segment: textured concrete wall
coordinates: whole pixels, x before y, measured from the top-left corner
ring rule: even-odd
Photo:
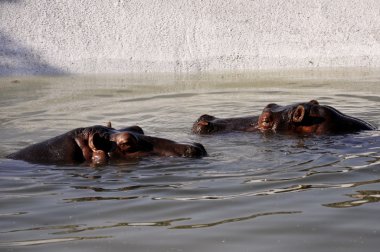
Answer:
[[[0,0],[0,74],[5,75],[27,74],[157,72],[172,72],[179,73],[313,67],[380,67],[380,0],[374,0],[171,0]]]

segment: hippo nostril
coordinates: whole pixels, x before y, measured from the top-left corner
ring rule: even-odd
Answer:
[[[205,149],[202,145],[198,143],[194,143],[194,145],[187,146],[184,151],[183,156],[184,157],[200,157],[208,155]]]
[[[193,155],[194,150],[193,149],[191,146],[190,146],[186,147],[186,148],[183,156],[186,157],[192,157]]]
[[[292,118],[293,122],[298,122],[296,123],[302,122],[302,121],[304,118],[305,112],[305,108],[301,105],[299,105],[294,112]]]
[[[272,113],[270,112],[264,112],[261,116],[259,120],[260,129],[265,130],[270,129],[272,126],[273,122]]]
[[[192,157],[196,156],[196,151],[193,146],[186,146],[182,152],[182,157]]]
[[[200,120],[195,124],[193,128],[193,132],[200,134],[207,134],[213,132],[214,128],[213,123],[212,123],[209,121],[204,120]]]

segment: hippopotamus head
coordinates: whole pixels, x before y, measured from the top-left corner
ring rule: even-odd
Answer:
[[[201,144],[197,143],[188,144],[182,143],[178,143],[174,141],[162,138],[154,137],[145,135],[141,127],[137,126],[126,127],[118,130],[110,127],[106,127],[99,126],[95,127],[89,128],[87,135],[89,141],[79,144],[87,160],[91,160],[94,164],[103,164],[110,160],[116,160],[133,158],[137,158],[145,156],[168,156],[191,157],[201,157],[207,155],[205,148]]]
[[[215,123],[216,117],[206,114],[205,114],[201,116],[194,122],[192,129],[192,132],[198,134],[209,134],[220,131],[224,129],[225,129],[225,125]]]
[[[310,102],[302,103],[298,103],[286,106],[282,106],[275,104],[268,104],[264,109],[258,120],[257,127],[260,130],[264,132],[270,131],[286,133],[307,134],[338,134],[356,132],[362,130],[374,130],[375,127],[364,121],[344,114],[329,106],[320,105],[318,101],[312,99]]]
[[[155,155],[158,156],[167,156],[190,157],[200,157],[208,155],[205,149],[202,144],[196,143],[180,143],[167,139],[143,135],[136,132],[126,131],[121,131],[110,135],[110,141],[114,142],[116,148],[109,153],[110,157],[114,159],[136,158],[138,157]]]
[[[167,139],[145,136],[143,130],[138,126],[127,127],[119,130],[112,128],[110,123],[106,126],[97,125],[83,128],[77,128],[63,134],[35,144],[26,147],[14,153],[9,154],[7,158],[22,160],[35,163],[61,163],[72,164],[84,162],[88,162],[91,164],[104,164],[113,159],[125,159],[152,155],[167,156],[200,157],[207,154],[203,146],[197,143],[189,144],[178,143]]]

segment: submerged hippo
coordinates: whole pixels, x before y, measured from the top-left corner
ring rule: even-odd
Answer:
[[[209,134],[225,132],[240,131],[251,131],[255,130],[254,126],[256,126],[258,121],[258,116],[241,117],[229,118],[219,118],[206,114],[199,117],[194,123],[192,128],[192,132],[196,134]]]
[[[23,160],[35,163],[64,163],[69,164],[85,162],[98,163],[103,163],[112,158],[123,159],[133,158],[151,155],[166,156],[197,157],[201,157],[207,154],[204,147],[200,143],[186,144],[178,143],[170,140],[161,138],[146,136],[141,128],[137,126],[128,127],[118,130],[111,127],[99,126],[91,126],[93,127],[78,128],[53,138],[27,147],[6,157],[9,158]]]
[[[340,134],[357,132],[363,130],[374,130],[377,128],[367,122],[344,114],[332,107],[324,105],[320,105],[318,101],[312,99],[310,102],[302,103],[298,103],[286,106],[282,106],[275,104],[270,104],[265,107],[259,118],[256,128],[259,130],[264,132],[269,131],[286,133],[307,134],[315,134],[319,135],[326,134]]]

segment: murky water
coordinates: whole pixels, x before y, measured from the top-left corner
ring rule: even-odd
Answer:
[[[236,251],[376,251],[380,243],[380,132],[376,131],[340,136],[329,136],[304,138],[293,136],[265,136],[254,133],[235,133],[203,137],[190,134],[191,123],[200,115],[206,113],[221,117],[257,115],[268,102],[286,104],[314,99],[379,126],[380,122],[380,72],[357,72],[270,74],[252,74],[229,76],[195,76],[177,79],[166,76],[118,76],[35,78],[1,78],[0,83],[0,251]],[[200,159],[164,158],[145,158],[138,162],[128,162],[100,167],[40,165],[5,159],[6,155],[25,146],[62,133],[74,128],[105,123],[110,120],[116,128],[137,124],[144,128],[146,134],[182,141],[203,142],[210,156]]]

